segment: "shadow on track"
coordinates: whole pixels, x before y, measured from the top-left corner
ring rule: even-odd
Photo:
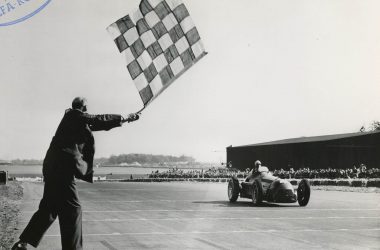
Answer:
[[[195,201],[191,203],[200,204],[211,204],[218,205],[221,207],[255,207],[250,201],[240,201],[232,203],[231,203],[228,201]],[[261,205],[257,206],[256,207],[299,207],[295,205],[286,204],[282,204],[270,203],[263,202]]]

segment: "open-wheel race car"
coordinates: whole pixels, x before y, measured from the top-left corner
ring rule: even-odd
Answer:
[[[256,206],[261,204],[264,201],[276,203],[294,203],[298,201],[300,206],[305,206],[308,204],[310,197],[310,185],[307,179],[303,179],[298,183],[298,187],[294,187],[289,181],[273,176],[269,171],[267,167],[260,167],[257,172],[247,177],[244,181],[240,182],[236,176],[231,178],[228,183],[228,197],[230,202],[234,202],[237,201],[238,197],[252,199],[252,203]]]

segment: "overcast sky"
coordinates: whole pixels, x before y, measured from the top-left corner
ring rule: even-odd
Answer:
[[[374,120],[380,120],[380,14],[380,1],[358,0],[184,0],[186,5],[198,29],[208,54],[176,81],[142,112],[141,120],[107,132],[96,132],[96,157],[107,157],[112,154],[135,153],[190,155],[201,161],[223,161],[225,157],[225,147],[242,145],[294,137],[356,132],[363,125],[368,125]],[[43,159],[52,137],[66,109],[70,107],[72,99],[77,96],[86,96],[89,102],[89,113],[120,113],[124,115],[139,110],[142,106],[142,102],[120,54],[106,31],[106,27],[121,17],[135,10],[139,4],[138,0],[87,1],[53,0],[40,13],[25,21],[12,26],[0,27],[0,159],[28,158]]]

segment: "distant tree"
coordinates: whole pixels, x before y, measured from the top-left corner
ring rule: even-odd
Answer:
[[[364,126],[362,126],[359,131],[361,132],[365,132],[366,130]]]
[[[380,121],[373,121],[370,126],[369,129],[369,131],[380,131]]]
[[[42,160],[30,159],[16,159],[11,161],[11,163],[14,165],[42,165],[43,161]]]
[[[367,132],[376,131],[380,131],[380,121],[373,121],[367,128],[367,130],[364,125],[360,128],[360,132],[364,132],[369,131]]]
[[[95,162],[105,164],[109,164],[132,163],[137,162],[141,164],[163,163],[189,162],[194,163],[195,159],[193,157],[182,155],[178,157],[177,156],[165,155],[140,154],[123,154],[121,155],[111,155],[108,159],[106,158],[96,159]]]

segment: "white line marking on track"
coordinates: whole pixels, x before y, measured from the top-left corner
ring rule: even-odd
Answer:
[[[141,203],[148,202],[146,203],[153,202],[196,202],[200,200],[167,200],[161,199],[163,200],[122,200],[124,201],[116,200],[103,200],[99,201],[95,200],[84,200],[80,202],[87,203],[85,202],[92,203]]]
[[[154,189],[108,189],[110,188],[102,189],[98,189],[90,188],[88,189],[78,189],[79,192],[84,191],[92,191],[90,192],[95,191],[126,191],[124,190],[133,191],[149,191],[147,190],[154,191],[158,191]]]
[[[168,200],[163,199],[159,200],[81,200],[81,203],[142,203],[163,202],[199,202],[199,200]],[[38,203],[40,200],[41,199],[37,200],[38,199],[34,200],[23,201],[23,203]]]
[[[342,232],[351,231],[355,232],[370,231],[380,231],[380,228],[375,228],[353,229],[340,228],[338,229],[305,229],[283,230],[278,230],[274,229],[268,230],[251,230],[217,231],[199,231],[177,232],[144,232],[140,233],[136,232],[126,233],[112,233],[90,234],[84,234],[84,236],[126,236],[130,235],[132,236],[147,235],[179,235],[202,234],[228,234],[235,233],[233,234],[246,233],[283,233],[290,232],[288,233],[299,232]],[[60,234],[51,234],[49,235],[44,235],[47,237],[60,237]]]
[[[89,213],[112,213],[135,212],[226,212],[224,211],[233,212],[264,212],[285,211],[289,211],[293,212],[296,211],[297,207],[295,207],[290,209],[288,208],[282,208],[277,210],[275,209],[254,209],[250,208],[244,209],[193,209],[149,209],[144,210],[139,209],[125,210],[86,210],[82,212]],[[380,211],[380,209],[302,209],[302,211]]]
[[[310,220],[333,219],[338,219],[336,220],[343,219],[380,219],[380,217],[351,217],[353,216],[341,217],[334,216],[330,217],[248,217],[242,218],[238,217],[230,218],[221,217],[209,218],[205,217],[191,218],[180,218],[176,217],[172,218],[137,218],[117,219],[113,218],[99,219],[84,219],[83,222],[115,222],[138,221],[184,221],[191,220],[189,221],[198,220]]]
[[[96,219],[83,219],[82,222],[118,222],[139,221],[183,221],[206,220],[316,220],[335,219],[339,220],[340,219],[379,219],[380,221],[380,217],[368,217],[362,216],[358,217],[348,216],[344,217],[334,216],[329,217],[242,217],[244,218],[238,217],[212,217],[178,218],[180,217],[168,218],[134,218],[118,219],[114,218]],[[29,221],[20,221],[26,223]]]
[[[285,211],[289,212],[302,211],[380,211],[380,209],[372,209],[350,208],[346,208],[348,209],[342,208],[311,209],[305,208],[299,208],[295,206],[294,208],[286,208],[276,207],[272,209],[254,209],[251,207],[247,207],[247,209],[154,209],[148,210],[150,209],[143,210],[139,209],[123,210],[84,210],[83,213],[119,213],[142,212],[147,212],[145,213],[152,212],[227,212],[225,211],[232,212],[254,212],[252,213],[261,212],[270,212]],[[22,211],[22,213],[34,213],[37,211]]]
[[[159,200],[81,200],[81,203],[142,203],[163,202],[200,202],[200,200],[174,200],[163,199]],[[27,201],[23,201],[23,203],[37,203],[41,200],[35,200],[33,201],[29,200]]]
[[[91,192],[108,191],[141,191],[158,192],[167,192],[167,190],[163,189],[78,189],[78,192]],[[193,192],[193,190],[169,190],[172,192]]]

